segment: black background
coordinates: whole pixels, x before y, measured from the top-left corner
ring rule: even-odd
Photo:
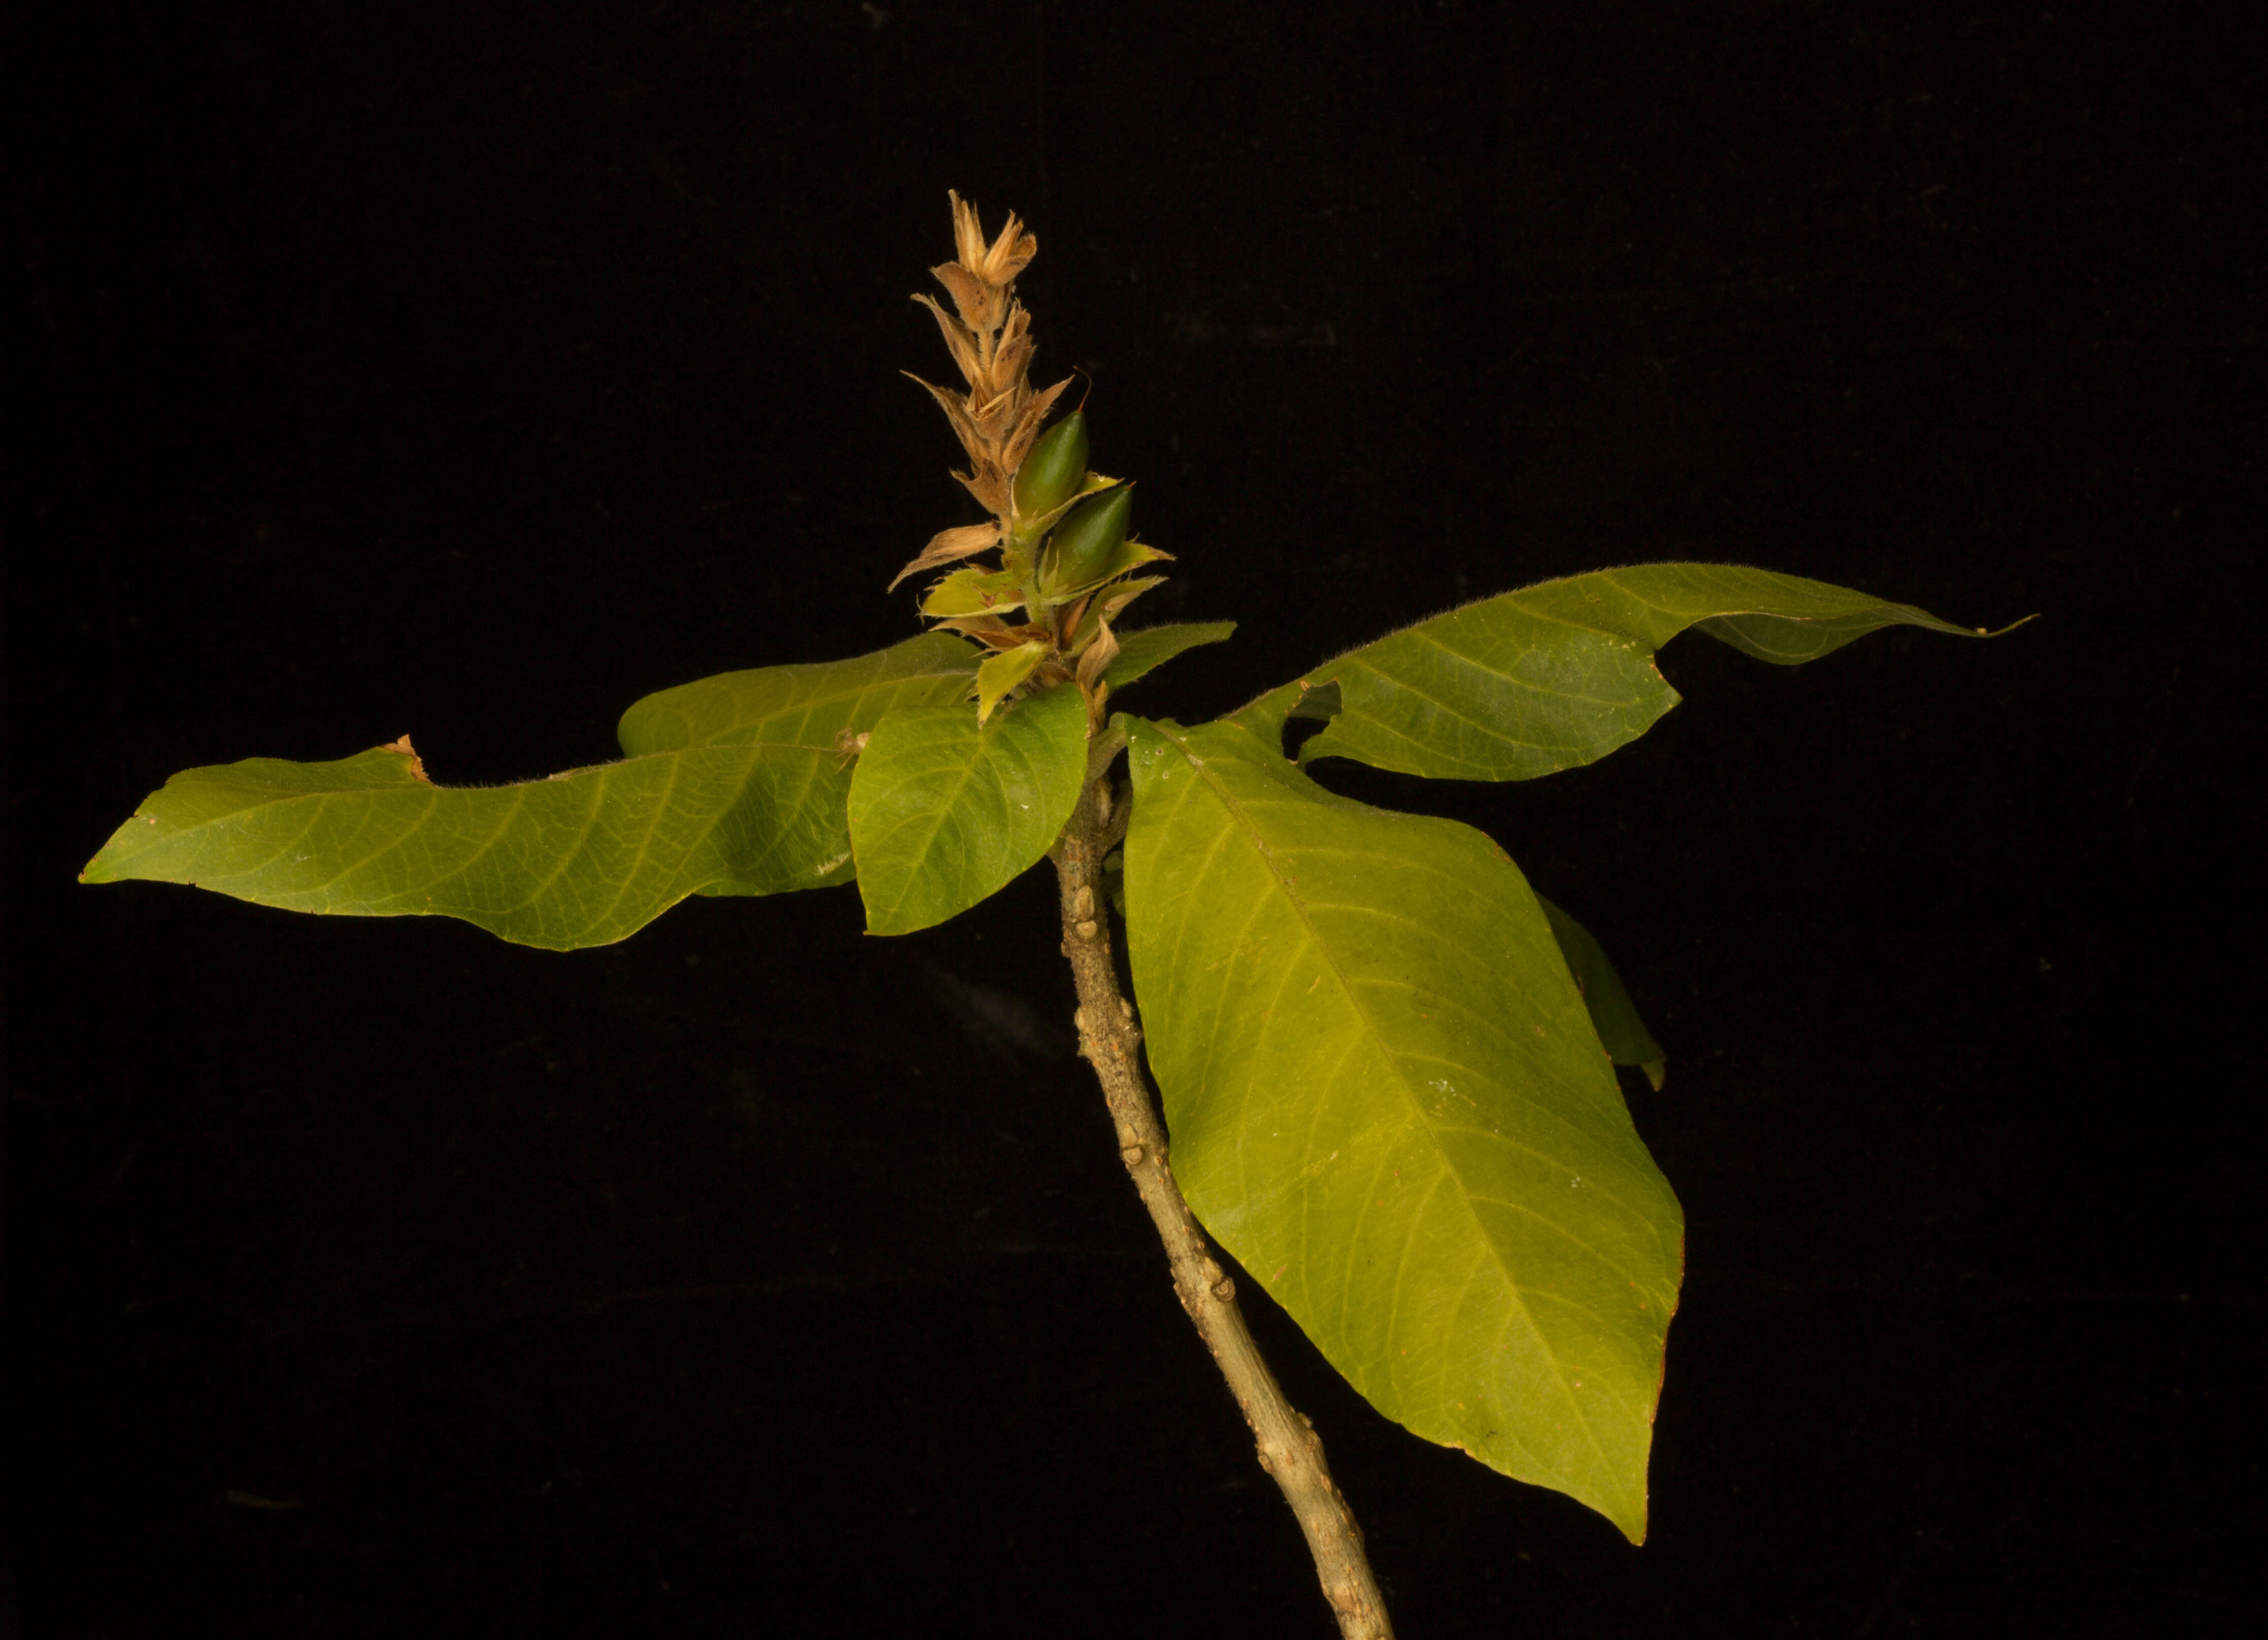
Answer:
[[[1689,637],[1662,658],[1688,704],[1596,769],[1517,787],[1430,786],[1329,764],[1339,790],[1482,824],[1608,944],[1672,1057],[1669,1087],[1631,1104],[1689,1212],[1689,1275],[1655,1438],[1652,1542],[1406,1435],[1363,1408],[1263,1299],[1254,1325],[1326,1440],[1407,1635],[2223,1633],[2257,1621],[2262,1363],[2250,904],[2233,846],[2257,832],[2263,107],[2257,56],[2157,6],[885,4],[78,9],[71,46],[14,58],[18,372],[9,546],[8,1486],[14,1614],[26,1635],[792,1632],[1327,1634],[1298,1535],[1177,1307],[1074,1044],[1043,875],[923,936],[867,940],[851,893],[687,903],[623,945],[561,957],[439,921],[306,920],[173,888],[76,886],[75,870],[169,772],[250,755],[337,758],[409,732],[443,783],[504,781],[603,759],[630,701],[713,670],[869,651],[914,629],[887,577],[935,529],[969,518],[945,424],[897,370],[948,371],[915,290],[949,247],[946,188],[1030,218],[1042,376],[1087,371],[1099,467],[1140,477],[1144,533],[1182,556],[1147,615],[1244,623],[1128,695],[1135,710],[1207,717],[1389,625],[1550,575],[1653,558],[1753,562],[2025,630],[1986,644],[1898,630],[1789,671]]]

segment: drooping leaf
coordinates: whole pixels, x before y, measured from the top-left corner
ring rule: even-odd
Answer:
[[[645,696],[625,714],[619,731],[628,760],[507,787],[458,788],[431,784],[406,742],[335,762],[303,764],[267,758],[182,772],[150,797],[85,871],[90,882],[139,879],[188,883],[284,908],[342,915],[453,915],[517,943],[564,949],[618,941],[690,893],[752,895],[849,882],[850,740],[895,706],[958,699],[970,685],[976,651],[956,637],[928,633],[880,652],[848,660],[725,673]]]
[[[628,710],[617,734],[625,754],[631,757],[696,746],[770,741],[810,746],[835,745],[841,736],[869,731],[885,713],[900,706],[946,704],[967,695],[982,650],[946,633],[928,632],[877,652],[833,662],[773,666],[718,674],[646,695]]]
[[[1555,904],[1539,894],[1536,899],[1547,918],[1603,1047],[1614,1063],[1640,1068],[1658,1092],[1663,1085],[1667,1058],[1647,1029],[1619,976],[1594,937]]]
[[[1168,623],[1116,633],[1119,651],[1104,673],[1104,680],[1115,689],[1122,688],[1191,648],[1226,640],[1236,629],[1234,621]]]
[[[1820,657],[1866,633],[1899,623],[1962,636],[1980,636],[1918,609],[1818,582],[1749,568],[1667,563],[1582,574],[1472,603],[1360,647],[1259,700],[1238,716],[1248,724],[1281,725],[1286,715],[1328,716],[1328,725],[1300,747],[1300,762],[1341,755],[1405,774],[1476,780],[1528,779],[1597,760],[1641,735],[1680,699],[1653,665],[1653,651],[1690,626],[1765,660],[1792,665]]]
[[[1164,1097],[1177,1176],[1203,1224],[1298,1320],[1336,1367],[1379,1409],[1430,1439],[1462,1447],[1506,1474],[1567,1492],[1641,1537],[1652,1419],[1682,1267],[1682,1213],[1640,1140],[1545,915],[1516,868],[1485,835],[1452,821],[1375,811],[1323,791],[1281,755],[1272,729],[1226,721],[1189,730],[1123,717],[1136,795],[1124,853],[1129,940],[1150,1060]]]
[[[350,916],[443,915],[462,918],[514,943],[564,950],[618,941],[696,890],[757,895],[848,880],[843,758],[833,745],[714,745],[658,753],[515,785],[460,789],[430,784],[406,742],[329,763],[260,759],[179,773],[144,803],[83,872],[83,880],[155,879],[192,885],[285,909]]]
[[[1041,859],[1064,827],[1086,779],[1087,716],[1079,689],[1062,686],[1012,704],[980,727],[970,706],[905,708],[883,717],[860,756],[850,791],[850,828],[870,933],[902,934],[932,926],[984,900]]]

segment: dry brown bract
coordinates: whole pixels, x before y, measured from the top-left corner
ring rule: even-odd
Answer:
[[[997,237],[986,241],[976,209],[953,193],[956,260],[932,269],[951,299],[952,311],[926,294],[914,297],[933,313],[967,386],[958,394],[912,376],[941,406],[968,457],[971,470],[954,474],[994,517],[990,522],[941,530],[892,580],[892,590],[912,576],[1001,548],[998,570],[973,566],[939,581],[922,606],[939,630],[959,633],[991,651],[976,675],[980,722],[1001,702],[1076,680],[1088,704],[1091,733],[1101,724],[1108,688],[1101,675],[1117,649],[1108,622],[1157,580],[1127,581],[1122,570],[1106,586],[1052,598],[1037,576],[1040,545],[1071,499],[1030,518],[1016,512],[1015,478],[1068,379],[1035,391],[1028,378],[1035,349],[1028,313],[1014,297],[1013,282],[1037,254],[1037,240],[1012,212]],[[1168,556],[1129,541],[1128,567]],[[1115,482],[1089,473],[1082,475],[1088,491]]]
[[[988,246],[976,208],[952,194],[958,259],[932,269],[952,299],[954,313],[927,295],[915,297],[932,312],[968,387],[964,396],[913,377],[937,399],[969,456],[971,471],[956,475],[998,521],[998,526],[942,532],[900,577],[983,551],[1012,526],[1012,481],[1054,401],[1069,384],[1069,379],[1035,393],[1027,377],[1034,349],[1027,313],[1013,296],[1013,281],[1037,254],[1037,242],[1013,213]]]

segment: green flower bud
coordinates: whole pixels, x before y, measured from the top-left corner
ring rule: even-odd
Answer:
[[[1082,411],[1075,411],[1047,430],[1033,445],[1018,472],[1014,484],[1014,505],[1019,518],[1038,518],[1056,509],[1078,492],[1086,470],[1090,444]]]
[[[1087,499],[1072,510],[1053,531],[1042,567],[1042,585],[1050,592],[1070,592],[1101,576],[1126,534],[1130,513],[1131,484],[1123,484]]]

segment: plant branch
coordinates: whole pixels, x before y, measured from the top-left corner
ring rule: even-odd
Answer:
[[[1141,1069],[1135,1014],[1120,995],[1101,901],[1101,866],[1123,832],[1125,798],[1113,798],[1105,757],[1088,782],[1071,819],[1052,850],[1059,878],[1064,945],[1077,982],[1081,1051],[1096,1070],[1116,1130],[1122,1158],[1165,1246],[1177,1295],[1219,1367],[1257,1442],[1259,1465],[1277,1481],[1307,1539],[1323,1591],[1346,1640],[1391,1640],[1391,1627],[1351,1510],[1329,1475],[1320,1439],[1307,1419],[1291,1406],[1254,1342],[1235,1299],[1233,1283],[1215,1260],[1169,1169],[1167,1136]]]

